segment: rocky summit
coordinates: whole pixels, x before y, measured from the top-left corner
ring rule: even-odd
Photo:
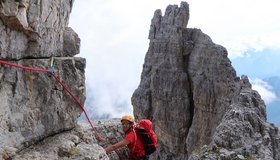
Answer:
[[[154,122],[155,131],[159,139],[159,149],[162,159],[187,159],[191,160],[204,159],[211,159],[215,160],[220,159],[241,159],[280,160],[280,140],[278,128],[267,122],[265,105],[258,92],[252,90],[250,82],[246,76],[238,77],[227,56],[227,50],[223,47],[213,42],[209,36],[205,34],[199,29],[191,28],[187,28],[189,17],[189,6],[187,2],[182,2],[180,6],[174,5],[167,6],[164,16],[160,10],[155,11],[151,24],[149,35],[150,43],[143,67],[140,84],[132,96],[132,102],[134,110],[134,114],[137,119],[148,118]]]
[[[135,119],[147,118],[153,121],[158,140],[158,153],[163,160],[280,160],[280,138],[278,128],[267,122],[265,105],[258,92],[252,90],[250,82],[246,76],[238,77],[227,56],[227,51],[224,47],[214,43],[211,38],[199,29],[187,28],[189,17],[189,6],[187,2],[181,2],[180,6],[176,5],[168,5],[163,16],[162,10],[156,10],[152,19],[149,34],[150,43],[143,66],[140,84],[131,97]],[[81,160],[123,160],[128,159],[128,151],[125,147],[107,155],[103,148],[122,139],[123,133],[121,129],[119,119],[99,120],[93,122],[94,129],[88,122],[78,122],[78,118],[84,110],[78,106],[83,105],[85,100],[85,71],[86,59],[74,56],[80,52],[80,38],[68,25],[69,18],[74,0],[55,0],[51,1],[35,0],[0,0],[0,111],[0,154],[4,160],[10,159],[21,160],[66,160],[70,159]],[[67,86],[69,90],[80,102],[74,101],[63,85]],[[57,80],[53,78],[55,74]]]

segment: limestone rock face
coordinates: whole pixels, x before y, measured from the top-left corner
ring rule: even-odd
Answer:
[[[32,141],[37,140],[49,135],[73,128],[82,110],[74,102],[62,86],[46,73],[40,73],[32,71],[29,71],[2,65],[0,69],[0,77],[1,87],[0,85],[1,115],[1,146],[8,145],[22,147]],[[84,73],[83,69],[85,64],[85,60],[81,58],[64,58],[55,58],[56,74],[58,74],[60,79],[73,91],[73,94],[77,95],[84,101]],[[32,66],[38,68],[48,68],[50,63],[48,59],[26,59],[15,62],[26,66]]]
[[[64,132],[47,138],[35,145],[33,145],[17,153],[14,153],[13,158],[19,160],[31,160],[29,159],[38,160],[92,160],[120,160],[127,159],[127,154],[123,157],[119,158],[119,157],[115,152],[111,155],[106,155],[105,150],[99,145],[97,143],[107,146],[110,143],[107,141],[100,140],[96,133],[92,131],[92,129],[87,122],[80,122],[70,131]],[[110,141],[115,143],[116,141],[120,140],[122,135],[120,129],[121,129],[119,120],[106,120],[102,121],[94,121],[93,124],[100,135],[101,136],[106,136]],[[112,157],[113,154],[115,158]],[[111,158],[108,157],[111,156]]]
[[[83,105],[85,98],[85,78],[84,71],[86,62],[84,58],[72,57],[79,53],[80,41],[79,37],[72,29],[67,26],[73,1],[71,0],[54,0],[50,1],[42,0],[0,0],[0,59],[6,61],[16,64],[34,68],[51,69],[51,57],[53,57],[54,73],[80,101]],[[13,148],[18,151],[56,133],[74,128],[82,111],[79,107],[57,81],[51,77],[49,73],[44,73],[17,68],[2,64],[0,64],[0,156],[6,148]]]
[[[132,96],[132,103],[136,119],[147,118],[151,119],[155,125],[155,131],[159,139],[159,148],[162,159],[220,159],[234,157],[246,157],[251,156],[257,159],[279,159],[279,133],[277,128],[266,122],[266,117],[265,104],[257,92],[252,90],[249,81],[246,76],[240,78],[236,76],[236,73],[227,56],[227,50],[223,47],[212,42],[211,38],[198,29],[186,28],[189,17],[189,7],[186,2],[182,2],[180,6],[172,5],[168,6],[163,17],[160,10],[156,10],[152,19],[149,35],[150,43],[143,67],[140,84]],[[225,153],[235,153],[233,154],[223,154]]]
[[[31,160],[29,159],[38,160],[101,160],[123,160],[128,159],[128,152],[127,148],[120,149],[115,151],[108,155],[107,156],[103,147],[116,143],[122,139],[123,134],[121,127],[120,119],[109,119],[111,120],[94,121],[93,124],[96,128],[96,132],[91,129],[90,125],[86,122],[78,122],[78,124],[75,128],[70,131],[64,132],[47,138],[35,145],[33,145],[19,152],[15,152],[12,148],[6,148],[7,153],[13,156],[14,159],[21,160]],[[106,137],[106,140],[102,139],[102,138]]]
[[[60,56],[64,56],[68,55],[67,52],[63,52],[64,46],[78,46],[75,48],[78,48],[79,43],[67,44],[62,43],[70,41],[65,41],[65,32],[67,32],[66,34],[70,35],[71,30],[66,29],[68,24],[70,12],[72,7],[73,0],[54,0],[50,1],[40,0],[0,0],[0,35],[1,33],[0,42],[0,57],[7,59],[20,59],[26,57],[41,57]],[[73,52],[73,53],[77,54],[77,52]]]

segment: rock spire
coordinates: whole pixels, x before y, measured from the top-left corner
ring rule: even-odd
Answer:
[[[251,88],[251,84],[246,76],[238,77],[227,56],[227,50],[222,46],[214,43],[209,36],[203,33],[200,29],[186,28],[189,18],[189,6],[187,2],[182,2],[180,6],[174,5],[169,5],[163,16],[160,10],[156,10],[152,19],[149,34],[150,44],[146,55],[141,77],[141,82],[132,97],[132,102],[134,109],[134,114],[137,119],[148,118],[154,122],[155,126],[155,131],[159,138],[160,148],[162,159],[227,159],[241,157],[253,157],[256,159],[280,159],[280,145],[278,128],[266,121],[266,116],[265,105],[259,94]]]

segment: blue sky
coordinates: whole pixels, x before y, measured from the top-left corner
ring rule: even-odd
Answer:
[[[262,51],[258,51],[250,50],[244,52],[244,56],[240,57],[235,57],[237,58],[232,59],[232,62],[235,67],[236,70],[240,72],[239,74],[245,74],[251,77],[252,78],[264,78],[276,75],[280,76],[280,67],[279,63],[280,57],[280,49],[263,49]],[[256,64],[254,63],[259,62]]]
[[[86,77],[87,89],[87,99],[86,108],[92,113],[92,117],[105,114],[111,117],[119,117],[125,114],[132,114],[132,107],[130,103],[130,99],[132,94],[140,82],[140,76],[145,55],[148,49],[148,34],[151,20],[156,9],[161,9],[163,14],[167,5],[172,4],[180,5],[181,1],[177,0],[143,0],[139,1],[131,0],[76,0],[71,14],[69,26],[73,28],[79,35],[81,39],[81,54],[77,55],[87,59]],[[229,57],[233,61],[237,71],[248,72],[247,74],[263,68],[259,66],[255,68],[250,65],[240,66],[242,59],[247,57],[255,57],[255,54],[262,54],[266,55],[277,54],[279,58],[280,44],[280,18],[279,14],[280,0],[211,0],[189,0],[190,16],[187,28],[200,28],[203,32],[211,37],[215,44],[219,44],[228,49]],[[266,103],[272,103],[268,100],[274,101],[273,96],[275,95],[267,84],[259,82],[260,77],[256,76],[250,79],[255,88],[259,89],[259,93],[266,98]],[[268,68],[274,67],[276,73],[280,68],[278,63],[268,63],[264,66]]]

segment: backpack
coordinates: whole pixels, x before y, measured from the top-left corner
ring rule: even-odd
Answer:
[[[157,137],[155,133],[152,128],[152,122],[150,120],[146,119],[141,119],[137,125],[136,125],[135,129],[137,136],[138,137],[140,138],[143,144],[145,152],[145,155],[149,155],[155,152],[157,148]]]

